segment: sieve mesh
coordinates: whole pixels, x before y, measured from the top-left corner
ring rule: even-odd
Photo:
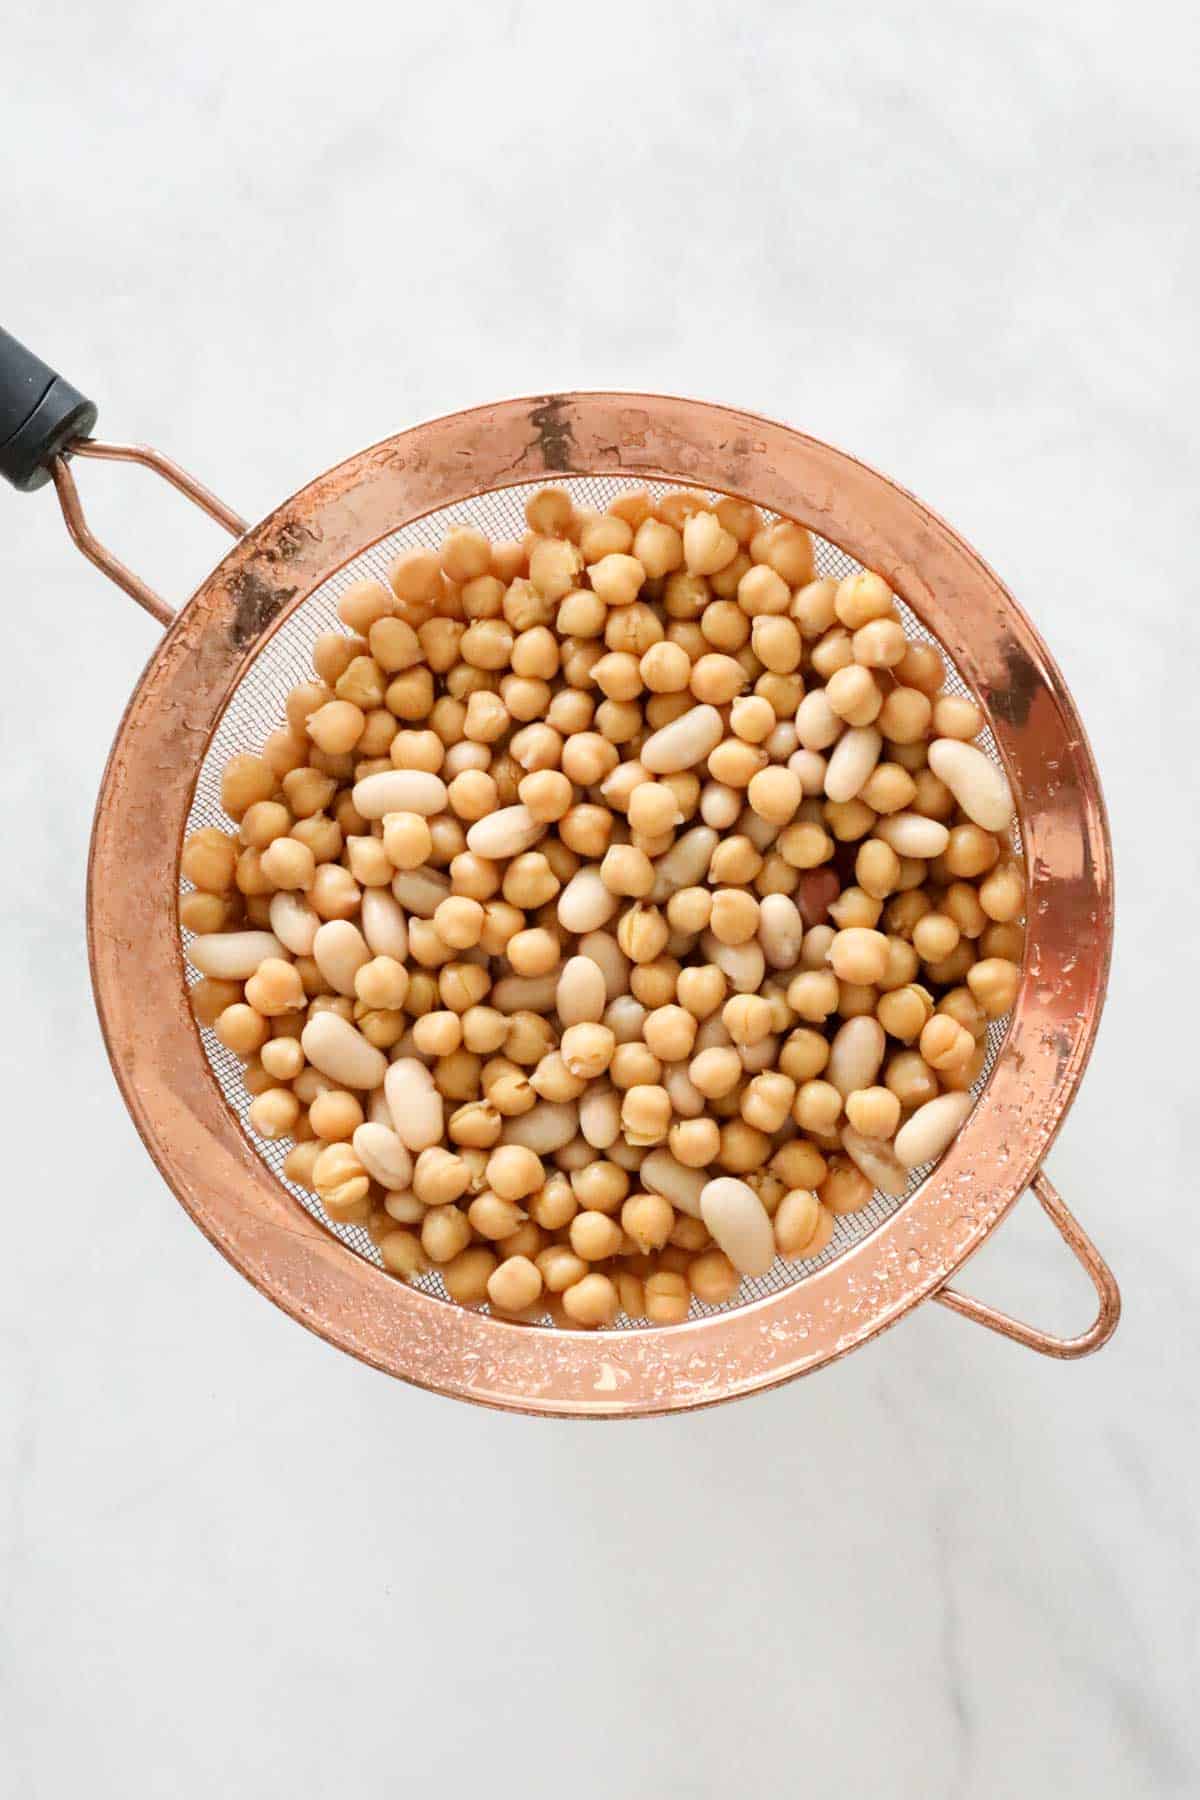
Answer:
[[[424,516],[365,549],[322,585],[277,628],[244,673],[225,706],[201,764],[185,829],[187,835],[205,826],[233,829],[221,805],[221,770],[235,752],[258,750],[283,720],[288,690],[312,677],[312,646],[321,632],[343,630],[337,612],[339,597],[355,581],[370,575],[386,583],[388,567],[402,549],[418,545],[438,548],[451,522],[471,522],[493,539],[510,540],[524,534],[524,503],[544,482],[493,490]],[[877,1192],[860,1212],[837,1216],[831,1241],[821,1255],[801,1263],[776,1262],[764,1276],[744,1278],[734,1296],[718,1307],[692,1300],[690,1318],[703,1318],[775,1294],[829,1265],[873,1233],[917,1191],[932,1165],[914,1170],[906,1194],[894,1197]],[[248,1124],[250,1098],[241,1083],[242,1063],[208,1028],[199,1028],[206,1057],[218,1086],[261,1159],[290,1194],[332,1234],[377,1267],[383,1264],[365,1227],[330,1222],[315,1195],[287,1180],[281,1169],[292,1140],[264,1141]],[[577,506],[602,510],[630,484],[627,478],[587,476],[555,481],[568,490]],[[903,601],[897,601],[906,630],[913,638],[937,644],[945,662],[947,690],[976,699],[941,645]],[[840,579],[862,567],[836,545],[813,534],[817,573]],[[978,1096],[991,1074],[1007,1029],[1006,1020],[989,1025],[985,1065],[973,1091]],[[413,1283],[425,1293],[450,1303],[440,1276],[433,1270]],[[995,762],[1000,760],[992,732],[986,727],[977,742]],[[622,1316],[613,1329],[651,1329],[644,1321],[631,1321]],[[649,482],[644,484],[655,495],[686,484]],[[189,984],[199,977],[186,963]]]

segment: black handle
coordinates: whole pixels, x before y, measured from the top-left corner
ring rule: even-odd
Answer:
[[[34,491],[50,479],[49,465],[54,455],[71,439],[89,434],[97,421],[97,406],[0,327],[0,474],[20,491]]]

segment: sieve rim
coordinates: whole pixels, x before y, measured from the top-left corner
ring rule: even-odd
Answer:
[[[424,1386],[515,1410],[603,1415],[673,1410],[712,1403],[807,1372],[865,1342],[942,1284],[1004,1216],[1043,1159],[1087,1065],[1106,982],[1112,923],[1109,837],[1093,759],[1061,674],[1033,626],[984,561],[920,501],[856,459],[757,415],[669,397],[599,392],[530,397],[450,415],[383,440],[316,479],[251,530],[198,589],[157,648],[125,712],[102,783],[89,864],[89,947],[101,1026],[121,1091],[153,1160],[201,1229],[250,1280],[302,1323],[372,1364]],[[731,1312],[684,1324],[615,1335],[531,1329],[452,1308],[392,1281],[328,1235],[264,1169],[217,1090],[187,1008],[173,904],[181,831],[208,742],[249,660],[311,591],[371,543],[425,514],[507,485],[587,474],[673,481],[745,496],[804,522],[891,581],[983,701],[1017,797],[1031,878],[1030,939],[1018,1008],[985,1091],[958,1144],[893,1217],[827,1269]],[[148,1020],[131,1000],[129,984],[170,997]],[[1093,937],[1090,957],[1070,952],[1082,908]]]

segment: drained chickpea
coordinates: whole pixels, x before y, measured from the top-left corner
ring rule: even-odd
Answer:
[[[751,1185],[786,1257],[815,1257],[829,1244],[835,1216],[867,1204],[871,1183],[839,1144],[887,1145],[906,1115],[941,1092],[966,1092],[983,1070],[988,1022],[1009,1010],[1019,987],[1025,883],[1010,841],[971,822],[927,763],[932,738],[972,741],[984,724],[976,703],[943,690],[948,671],[936,647],[909,641],[887,581],[867,570],[839,582],[813,578],[813,542],[803,527],[697,493],[624,496],[604,515],[577,508],[567,487],[532,495],[523,541],[496,545],[472,524],[451,524],[438,550],[402,552],[390,581],[354,583],[338,604],[345,632],[325,633],[261,755],[235,755],[221,778],[229,831],[206,826],[183,845],[180,920],[201,979],[191,993],[194,1013],[243,1064],[253,1128],[295,1140],[284,1171],[315,1192],[333,1223],[365,1225],[388,1271],[410,1281],[434,1264],[458,1303],[584,1328],[611,1325],[619,1308],[659,1326],[686,1318],[691,1296],[717,1306],[737,1292],[738,1272],[699,1219],[637,1176],[643,1158],[667,1157],[680,1180],[723,1172]],[[427,1068],[433,1102],[425,1147],[415,1156],[411,1190],[375,1188],[352,1143],[361,1124],[381,1118],[366,1057],[378,1053]],[[854,1087],[825,1080],[834,1035],[864,1019],[892,1045]],[[311,949],[317,923],[353,924],[362,959],[336,992]],[[321,1070],[307,1061],[304,1033],[327,1012],[356,1034]],[[600,991],[577,1009],[559,978],[569,962],[594,969]],[[404,775],[384,816],[360,783]]]

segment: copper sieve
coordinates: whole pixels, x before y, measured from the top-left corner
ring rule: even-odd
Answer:
[[[326,1340],[393,1375],[455,1397],[529,1413],[605,1416],[663,1413],[728,1400],[812,1371],[867,1341],[928,1296],[1029,1348],[1073,1359],[1105,1343],[1121,1307],[1114,1277],[1041,1168],[1087,1065],[1105,992],[1112,934],[1111,849],[1097,772],[1072,699],[1045,644],[998,578],[948,526],[908,493],[853,458],[777,423],[716,405],[652,395],[573,392],[479,407],[414,427],[350,457],[251,527],[158,452],[93,441],[94,406],[0,332],[0,470],[22,488],[54,479],[70,535],[85,554],[167,628],[128,704],[100,788],[89,862],[88,938],[96,1002],[116,1080],[151,1157],[196,1224],[259,1291]],[[946,1154],[899,1198],[876,1195],[863,1212],[839,1218],[832,1243],[810,1264],[777,1264],[720,1308],[694,1303],[687,1322],[662,1328],[627,1322],[597,1333],[513,1323],[448,1303],[436,1272],[409,1287],[385,1274],[364,1229],[330,1224],[314,1198],[281,1176],[285,1147],[252,1136],[237,1061],[192,1017],[177,918],[182,838],[200,824],[220,822],[219,769],[234,749],[256,749],[280,720],[287,689],[309,676],[315,636],[337,626],[337,595],[363,574],[381,575],[402,546],[439,542],[449,519],[468,519],[500,539],[520,535],[527,492],[551,479],[582,504],[601,508],[622,488],[672,484],[745,498],[814,532],[819,572],[840,575],[867,566],[890,581],[911,632],[939,643],[955,690],[975,696],[989,720],[982,744],[1005,767],[1015,795],[1028,890],[1024,976],[1011,1018],[992,1028],[975,1110]],[[88,456],[143,462],[199,505],[239,540],[177,614],[95,540],[83,517],[71,463]],[[1095,1284],[1099,1307],[1093,1325],[1075,1338],[1052,1336],[946,1285],[1029,1187]],[[31,371],[23,391],[9,378],[16,364]]]

